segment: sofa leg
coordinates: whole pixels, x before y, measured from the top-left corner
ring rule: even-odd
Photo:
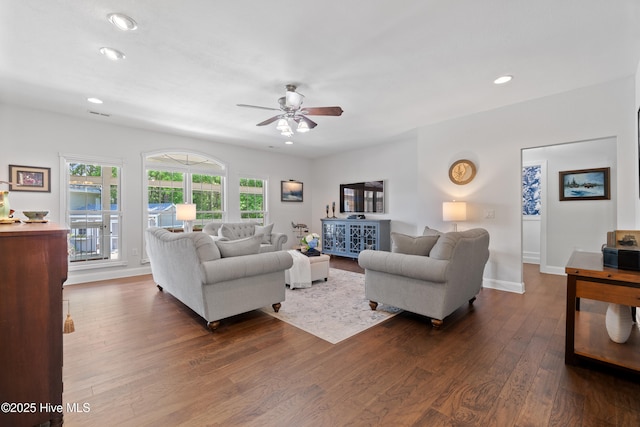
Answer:
[[[438,330],[442,327],[443,323],[443,320],[437,319],[431,319],[431,323],[433,327],[433,328]]]
[[[207,323],[207,327],[212,331],[215,331],[219,326],[221,322],[219,321],[221,320],[215,320],[217,321],[212,321]]]
[[[369,304],[370,308],[375,311],[378,305],[378,303],[374,301],[370,301]]]
[[[469,300],[469,304],[472,305],[476,299],[475,295],[474,297]]]
[[[272,304],[272,306],[275,312],[277,313],[281,307],[281,303],[274,303],[276,304]]]

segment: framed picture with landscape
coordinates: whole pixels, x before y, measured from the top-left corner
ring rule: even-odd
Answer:
[[[290,180],[288,181],[281,181],[281,202],[303,202],[303,183],[296,181]]]
[[[610,200],[610,167],[605,168],[585,169],[559,172],[559,185],[560,201],[579,200]]]

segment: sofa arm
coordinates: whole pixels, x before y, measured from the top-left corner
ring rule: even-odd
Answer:
[[[293,263],[291,255],[286,251],[279,251],[224,258],[205,262],[201,264],[206,284],[212,284],[241,278],[261,275],[279,271],[283,271],[292,267]],[[284,276],[283,278],[283,287],[284,285]]]
[[[447,279],[447,272],[449,264],[449,260],[439,260],[433,259],[427,256],[405,254],[371,250],[365,250],[359,253],[358,261],[359,265],[366,270],[372,270],[405,277],[426,281],[438,283],[444,283]]]
[[[283,249],[283,245],[288,241],[288,237],[287,234],[283,233],[272,233],[271,236],[271,242],[274,247],[275,247],[275,251],[280,251]]]

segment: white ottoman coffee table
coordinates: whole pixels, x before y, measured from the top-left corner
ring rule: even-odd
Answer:
[[[329,264],[330,256],[322,254],[321,255],[309,257],[305,257],[309,260],[309,264],[311,281],[322,280],[323,278],[326,282],[328,280],[329,272]],[[285,283],[291,285],[290,270],[285,270]]]

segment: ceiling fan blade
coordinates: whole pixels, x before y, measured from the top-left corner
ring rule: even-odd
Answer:
[[[279,111],[281,110],[277,108],[265,107],[252,105],[244,104],[237,104],[237,106],[242,107],[254,108],[259,109],[270,110]]]
[[[301,110],[301,114],[312,115],[337,116],[341,116],[343,112],[342,108],[338,106],[334,106],[330,107],[303,107]]]
[[[281,115],[277,115],[277,116],[272,117],[262,122],[257,124],[256,126],[262,126],[270,124],[281,118]]]
[[[316,127],[317,125],[317,123],[302,115],[298,115],[293,119],[297,122],[301,121],[299,120],[305,121],[310,129],[312,129]]]

